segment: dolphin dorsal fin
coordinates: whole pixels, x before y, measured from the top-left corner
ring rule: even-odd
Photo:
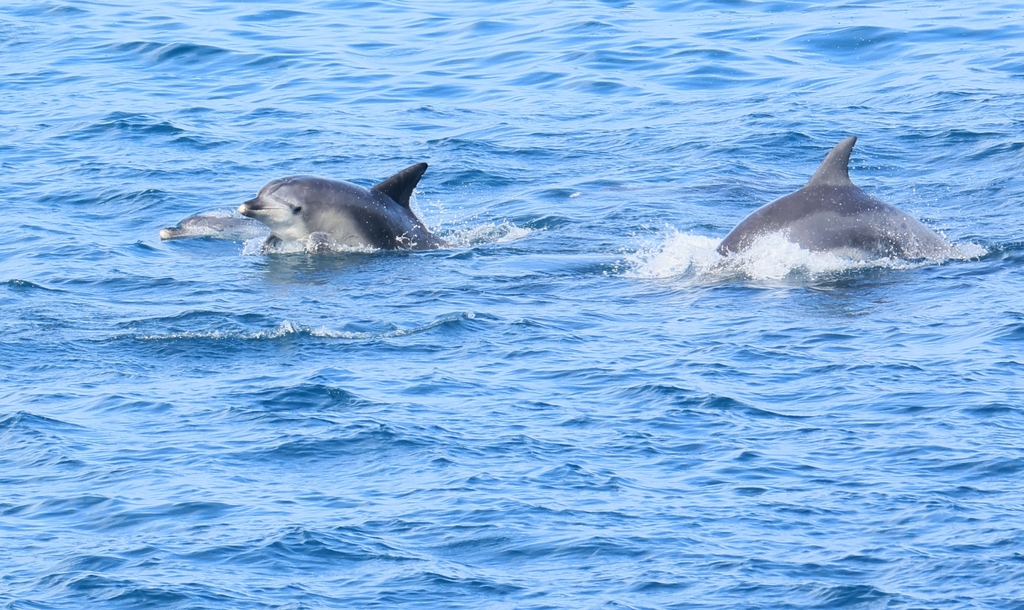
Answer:
[[[850,136],[836,145],[826,157],[818,169],[805,186],[825,185],[830,186],[847,186],[853,184],[849,177],[848,166],[851,152],[857,140],[856,136]]]
[[[371,188],[371,192],[384,194],[405,208],[410,208],[410,198],[420,179],[428,167],[427,163],[418,163],[399,172]]]

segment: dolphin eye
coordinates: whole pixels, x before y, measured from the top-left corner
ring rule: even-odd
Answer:
[[[293,214],[297,214],[301,213],[302,209],[302,206],[295,206],[293,209]]]

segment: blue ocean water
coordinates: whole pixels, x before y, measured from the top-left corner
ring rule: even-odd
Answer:
[[[1024,6],[1011,2],[534,1],[509,2],[12,0],[0,7],[0,408],[0,603],[5,608],[1024,608]],[[207,239],[161,242],[157,232],[191,213],[230,211],[273,178],[303,172],[370,185],[420,160],[430,163],[413,207],[453,247],[437,251],[264,255],[251,243]],[[803,185],[835,142],[857,134],[850,175],[864,190],[905,210],[965,249],[963,257],[945,261],[848,261],[773,242],[726,269],[715,258],[715,243],[751,210]]]

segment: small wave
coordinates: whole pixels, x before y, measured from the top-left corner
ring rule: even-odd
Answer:
[[[183,42],[165,43],[150,41],[134,41],[112,45],[105,45],[102,49],[113,53],[115,57],[120,55],[130,57],[142,58],[157,64],[171,62],[192,65],[206,62],[212,59],[230,55],[232,51],[215,46]]]
[[[39,290],[51,292],[65,292],[62,290],[53,288],[49,288],[26,280],[12,279],[1,283],[0,284],[14,290],[21,291]]]
[[[144,137],[165,135],[172,136],[180,136],[186,134],[186,130],[168,120],[164,120],[147,114],[116,111],[107,115],[100,120],[71,133],[71,137],[77,139],[89,139],[100,134],[125,135],[131,137]]]
[[[309,17],[310,13],[301,11],[281,9],[273,9],[271,10],[265,10],[257,13],[236,17],[235,20],[242,23],[260,23],[278,21],[305,17]]]
[[[722,281],[738,277],[762,281],[799,277],[815,280],[857,270],[881,268],[896,269],[909,269],[946,260],[966,260],[978,258],[986,253],[985,248],[972,243],[955,245],[955,253],[947,259],[925,260],[908,260],[885,257],[862,259],[831,253],[813,252],[802,248],[779,234],[767,235],[759,239],[746,251],[723,258],[717,251],[718,239],[682,233],[675,229],[661,243],[641,248],[625,258],[626,276],[647,279],[660,279],[687,277],[710,281]]]
[[[167,341],[199,339],[220,340],[251,340],[278,339],[293,335],[322,336],[328,336],[334,338],[357,339],[365,339],[375,337],[372,333],[353,332],[349,333],[331,331],[325,328],[315,329],[286,321],[272,329],[249,332],[229,331],[186,331],[163,334],[154,334],[136,335],[131,337],[143,341]]]
[[[837,608],[858,605],[873,605],[878,604],[884,606],[881,602],[895,597],[871,585],[861,584],[853,585],[845,584],[831,586],[825,586],[815,591],[815,595],[823,606]]]
[[[263,461],[280,462],[286,460],[336,460],[340,457],[364,454],[380,455],[392,451],[404,451],[427,444],[430,437],[425,434],[406,434],[384,424],[369,425],[355,424],[341,429],[340,433],[319,437],[290,438],[261,448],[249,450],[240,455],[246,462]]]
[[[34,431],[67,429],[70,430],[76,430],[80,428],[78,425],[53,418],[34,414],[26,411],[17,411],[0,417],[0,431],[4,431],[17,428]]]
[[[336,566],[350,562],[391,561],[413,560],[417,557],[393,547],[383,540],[354,527],[340,527],[330,531],[320,531],[296,526],[268,538],[262,545],[253,545],[243,553],[231,556],[232,563],[244,563],[284,562],[291,566],[310,567],[320,565]]]
[[[285,412],[301,411],[306,412],[351,407],[366,404],[366,400],[347,390],[324,383],[300,383],[295,385],[279,386],[261,389],[250,394],[251,400],[241,401],[241,405],[231,408],[238,411]]]
[[[250,332],[228,331],[187,331],[163,334],[133,335],[129,338],[145,341],[167,341],[200,339],[213,340],[273,340],[296,336],[306,336],[319,338],[357,340],[367,340],[397,338],[426,332],[436,328],[477,319],[477,314],[473,312],[464,312],[445,316],[424,325],[408,328],[394,329],[382,332],[356,331],[343,331],[331,329],[324,326],[316,328],[299,324],[289,321],[284,321],[275,328]]]

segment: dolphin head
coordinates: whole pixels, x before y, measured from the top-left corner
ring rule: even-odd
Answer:
[[[180,227],[168,227],[160,230],[159,235],[161,239],[165,241],[170,240],[176,239],[182,236],[183,232]]]
[[[268,226],[274,234],[283,239],[301,239],[310,233],[305,224],[303,188],[297,176],[272,180],[260,190],[257,197],[241,204],[238,208],[238,212],[245,216],[258,220]]]

